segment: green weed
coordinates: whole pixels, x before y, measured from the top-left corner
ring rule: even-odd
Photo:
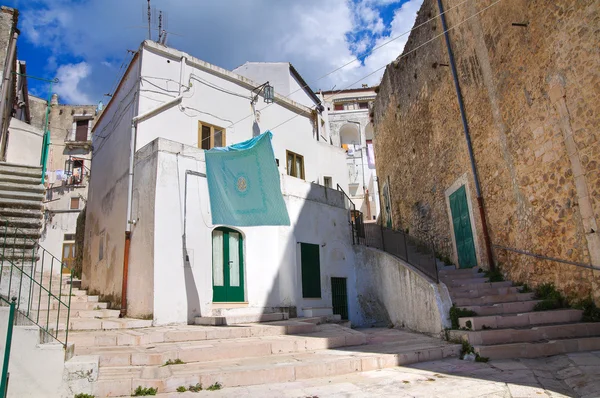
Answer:
[[[452,326],[452,329],[459,329],[459,318],[464,317],[476,316],[477,314],[476,312],[462,308],[458,308],[454,303],[449,312],[451,322]]]
[[[145,388],[141,386],[138,386],[134,392],[135,393],[131,396],[153,396],[157,394],[157,388],[149,387],[150,388]]]
[[[175,365],[186,364],[180,359],[174,359],[176,360],[168,359],[163,366]]]
[[[199,392],[203,390],[202,384],[200,383],[198,383],[194,386],[190,385],[188,389],[192,392]]]
[[[222,385],[218,382],[215,382],[215,383],[208,387],[207,390],[210,391],[214,391],[222,389]]]
[[[554,284],[550,283],[542,284],[535,289],[535,297],[542,301],[536,304],[533,311],[544,311],[563,308],[570,308],[567,299],[555,288]]]

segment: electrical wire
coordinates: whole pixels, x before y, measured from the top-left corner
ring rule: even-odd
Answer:
[[[397,61],[407,56],[438,38],[442,36],[446,33],[456,28],[471,19],[482,13],[488,9],[502,1],[503,0],[497,0],[492,3],[486,7],[474,14],[437,35],[431,39],[426,41],[420,45],[403,54],[395,60]],[[379,68],[364,76],[358,80],[332,94],[333,95],[339,94],[341,92],[358,83],[385,68],[389,65],[387,64]],[[273,127],[268,130],[273,130],[301,115],[297,114],[292,117],[279,124]]]
[[[404,32],[397,36],[373,48],[364,54],[363,57],[367,56],[398,39],[425,25],[454,9],[466,3],[471,0],[465,0],[458,4],[445,10],[444,12],[437,15],[418,25],[413,27],[409,30]],[[350,61],[331,71],[318,78],[315,83],[355,62],[360,59],[356,57]],[[307,88],[311,89],[307,83],[296,90],[282,97],[288,99],[292,95]],[[254,115],[252,113],[234,123],[234,125],[239,123]],[[275,101],[261,109],[261,111],[273,105]],[[373,74],[371,74],[365,77],[366,78]],[[362,79],[358,81],[365,80]]]

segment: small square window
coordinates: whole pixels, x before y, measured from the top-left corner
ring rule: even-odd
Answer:
[[[78,197],[72,197],[70,200],[70,209],[79,209],[80,202],[80,198]]]
[[[334,109],[335,111],[339,111],[344,110],[344,105],[340,103],[338,104],[334,104]]]
[[[324,184],[324,186],[328,188],[332,188],[332,177],[325,177],[323,178]]]
[[[286,151],[287,153],[287,174],[297,178],[304,179],[304,165],[303,156],[290,151]]]

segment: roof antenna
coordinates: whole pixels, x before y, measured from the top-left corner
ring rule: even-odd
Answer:
[[[151,31],[151,24],[152,14],[151,9],[150,0],[147,0],[148,5],[147,6],[147,13],[148,31],[148,39],[151,40],[152,40]]]

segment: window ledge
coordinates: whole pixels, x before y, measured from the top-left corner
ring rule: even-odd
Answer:
[[[82,147],[87,149],[89,147],[90,149],[92,145],[92,141],[87,140],[85,141],[66,141],[66,147],[78,147],[76,148]]]

